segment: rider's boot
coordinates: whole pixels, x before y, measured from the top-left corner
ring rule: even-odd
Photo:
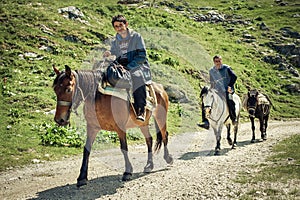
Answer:
[[[204,118],[203,123],[199,124],[201,123],[197,123],[198,126],[200,127],[208,130],[210,125],[209,126],[209,122],[206,118],[205,120]]]
[[[203,102],[202,105],[202,122],[204,123],[199,124],[201,123],[197,123],[198,126],[200,127],[208,130],[210,125],[209,126],[209,122],[205,115],[205,112]]]

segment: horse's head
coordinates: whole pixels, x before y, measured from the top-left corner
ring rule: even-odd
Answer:
[[[202,94],[201,98],[202,96],[202,101],[204,108],[204,110],[206,118],[209,118],[211,113],[211,111],[214,101],[214,93],[212,89],[208,89]]]
[[[252,89],[254,90],[251,90],[248,92],[247,107],[248,112],[250,117],[255,117],[255,112],[257,105],[257,97],[259,93],[258,92],[256,89]]]
[[[53,67],[54,70],[57,75],[56,79],[54,81],[53,86],[57,99],[56,111],[54,119],[56,123],[63,126],[69,124],[69,120],[71,111],[72,104],[72,100],[75,89],[75,77],[71,70],[69,66],[65,65],[65,71],[61,72],[55,67]]]

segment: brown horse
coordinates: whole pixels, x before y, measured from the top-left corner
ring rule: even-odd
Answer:
[[[63,126],[69,124],[70,113],[79,106],[81,102],[84,102],[84,114],[87,124],[87,139],[84,148],[82,164],[77,182],[77,188],[87,184],[88,168],[89,157],[93,143],[97,134],[101,130],[116,131],[120,141],[120,147],[125,160],[125,171],[122,177],[123,182],[131,179],[133,169],[128,156],[128,149],[126,137],[126,130],[130,128],[139,127],[145,138],[148,150],[148,157],[146,166],[144,168],[144,172],[151,172],[153,168],[152,137],[149,131],[149,119],[153,115],[157,136],[154,152],[158,151],[161,147],[162,143],[164,144],[164,158],[168,164],[173,164],[173,159],[167,148],[168,138],[167,126],[166,126],[168,106],[168,96],[162,85],[152,82],[157,101],[157,107],[152,111],[146,110],[146,120],[143,122],[137,120],[133,109],[127,101],[117,97],[103,94],[98,91],[98,85],[102,79],[103,73],[95,70],[84,70],[72,71],[69,66],[65,66],[65,71],[60,72],[56,67],[53,67],[57,76],[53,83],[53,87],[57,97],[56,113],[54,119],[58,124]]]

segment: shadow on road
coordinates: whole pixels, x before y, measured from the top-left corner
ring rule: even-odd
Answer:
[[[188,152],[184,154],[177,159],[182,160],[188,160],[195,159],[197,157],[211,156],[215,156],[214,153],[215,153],[214,149],[210,149],[212,150],[204,150],[197,152]],[[232,147],[222,148],[219,155],[217,156],[227,155],[228,152],[232,150],[239,150],[237,149],[243,147],[247,145],[255,144],[256,143],[251,143],[250,140],[246,140],[237,143],[237,147],[235,147],[235,149],[230,148]],[[256,141],[259,142],[261,141]]]
[[[117,189],[124,187],[125,182],[121,181],[122,174],[118,175],[114,175],[99,177],[88,181],[88,185],[77,188],[76,184],[60,186],[56,187],[43,191],[37,193],[38,197],[36,198],[31,198],[31,200],[46,200],[44,199],[59,200],[63,199],[66,200],[80,200],[84,199],[87,200],[91,200],[99,198],[106,195],[111,195],[117,193]],[[146,176],[151,173],[133,173],[132,180],[134,180]],[[166,169],[162,169],[151,172],[152,173],[169,170],[167,167]]]

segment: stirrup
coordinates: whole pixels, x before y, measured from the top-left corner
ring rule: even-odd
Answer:
[[[143,112],[139,112],[139,113],[136,118],[136,119],[141,121],[145,121],[145,111]]]
[[[145,118],[143,114],[142,115],[138,115],[136,118],[136,119],[141,121],[145,121]]]

